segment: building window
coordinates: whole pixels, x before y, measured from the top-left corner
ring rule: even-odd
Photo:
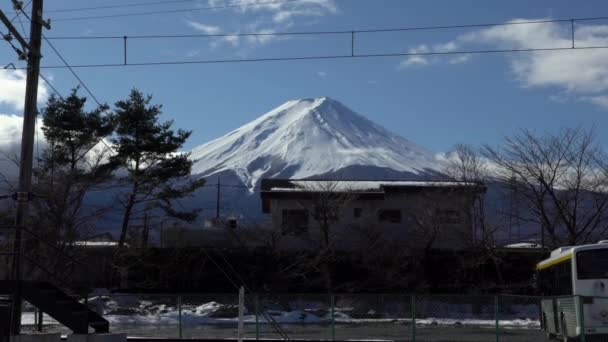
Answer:
[[[303,234],[308,231],[308,210],[282,210],[282,235],[291,235],[295,236]]]
[[[378,214],[378,218],[379,222],[397,223],[401,223],[402,219],[401,211],[399,210],[380,210]]]
[[[362,208],[354,208],[353,212],[353,216],[356,218],[360,218],[362,215]]]
[[[442,224],[460,224],[461,222],[461,214],[459,211],[455,210],[439,210],[438,213],[439,222]]]

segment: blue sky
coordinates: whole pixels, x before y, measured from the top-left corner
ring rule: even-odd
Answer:
[[[448,151],[455,143],[498,144],[503,136],[513,134],[519,127],[553,132],[563,127],[596,127],[600,144],[608,148],[608,70],[608,50],[428,57],[404,57],[226,64],[76,69],[79,75],[102,102],[112,103],[126,96],[132,86],[154,95],[155,102],[164,104],[165,119],[175,119],[175,126],[194,130],[188,148],[216,138],[291,99],[329,96],[412,141],[437,151]],[[128,3],[120,0],[73,1],[47,1],[45,9],[53,22],[52,30],[44,32],[48,37],[67,36],[135,35],[380,29],[384,28],[506,22],[519,19],[525,20],[608,16],[608,3],[604,1],[502,1],[310,0],[266,6],[94,20],[59,21],[63,18],[172,9],[183,9],[226,4],[224,0],[204,0],[99,11],[49,12],[58,9]],[[207,38],[129,40],[129,58],[131,62],[275,57],[288,56],[342,54],[350,52],[350,36],[338,35],[315,37],[284,37],[279,39]],[[357,53],[431,52],[470,49],[550,47],[568,45],[569,25],[535,24],[506,27],[371,34],[357,35]],[[71,64],[122,63],[122,40],[54,40],[53,44]],[[22,81],[19,74],[4,71],[0,76],[0,114],[20,114]],[[608,44],[608,19],[577,24],[577,44]],[[68,70],[54,69],[42,71],[63,94],[78,83]],[[0,45],[0,62],[20,64],[7,43]],[[48,45],[43,44],[43,65],[61,64]],[[7,0],[1,8],[12,13]],[[14,132],[4,129],[5,138]],[[236,0],[231,2],[250,2],[255,0]]]

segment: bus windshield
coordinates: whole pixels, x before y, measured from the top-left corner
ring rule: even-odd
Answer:
[[[597,249],[595,250],[591,250],[581,251],[576,254],[577,262],[576,261],[577,267],[578,279],[597,279],[608,278],[608,249]]]

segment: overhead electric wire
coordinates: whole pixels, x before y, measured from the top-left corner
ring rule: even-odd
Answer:
[[[57,40],[84,40],[107,39],[124,39],[125,36],[131,39],[151,39],[174,38],[191,38],[236,37],[259,36],[279,36],[302,35],[328,35],[351,34],[378,33],[398,32],[432,30],[439,30],[503,26],[536,24],[561,23],[583,21],[589,21],[608,20],[608,16],[602,16],[598,17],[584,17],[568,19],[554,19],[493,23],[465,24],[453,25],[431,26],[398,27],[392,28],[367,29],[351,30],[300,31],[270,32],[248,32],[236,33],[214,34],[170,34],[164,35],[160,34],[152,35],[119,35],[97,36],[60,36],[48,37],[48,39]]]
[[[104,106],[101,103],[85,83],[77,74],[66,60],[61,54],[47,38],[43,34],[42,36],[43,38],[51,48],[57,55],[74,76],[87,92],[100,108]],[[103,137],[99,141],[111,152],[113,152],[112,148],[106,143]]]
[[[80,64],[67,66],[63,65],[57,65],[41,66],[41,69],[86,68],[136,67],[139,66],[155,66],[178,65],[201,64],[249,63],[262,62],[291,61],[318,60],[340,59],[363,58],[394,57],[426,56],[443,55],[489,54],[506,53],[531,52],[554,51],[591,50],[604,49],[608,49],[608,45],[603,45],[599,46],[569,47],[543,48],[502,49],[476,50],[469,50],[442,52],[419,52],[391,53],[369,54],[351,54],[289,57],[275,57],[261,58],[239,59],[223,59],[188,61],[164,61],[152,62],[120,63]],[[15,69],[27,69],[27,67],[18,67]]]
[[[64,64],[66,68],[68,68],[73,75],[77,80],[83,87],[95,102],[100,106],[102,106],[101,102],[99,101],[93,93],[84,82],[73,69],[73,68],[59,52],[49,40],[43,35],[43,38],[55,53],[61,60]]]
[[[19,16],[21,12],[19,11],[18,11],[13,14],[15,14],[13,18],[11,19],[10,20],[11,24]],[[31,4],[32,0],[29,0],[26,4],[21,7],[21,11],[22,10],[26,8]]]
[[[159,1],[143,2],[127,4],[113,5],[94,6],[88,7],[82,7],[46,10],[45,12],[49,13],[72,12],[84,11],[101,10],[120,8],[124,8],[144,6],[162,5],[183,3],[190,2],[197,2],[201,0],[165,0],[163,1]]]
[[[66,21],[92,20],[97,19],[119,18],[124,17],[141,16],[159,14],[167,14],[180,13],[195,12],[211,10],[219,10],[235,8],[253,7],[258,6],[288,3],[297,2],[303,0],[271,0],[267,1],[263,1],[252,3],[247,2],[235,3],[217,6],[197,7],[182,9],[163,10],[143,12],[138,12],[114,14],[92,16],[78,17],[58,18],[53,20],[57,22]]]

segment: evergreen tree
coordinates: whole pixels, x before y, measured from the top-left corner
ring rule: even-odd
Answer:
[[[159,122],[162,106],[150,104],[153,97],[144,95],[134,88],[130,93],[129,98],[115,103],[116,127],[114,142],[116,153],[112,158],[113,162],[126,170],[126,175],[122,179],[129,189],[119,201],[124,207],[119,246],[123,246],[128,235],[131,222],[139,211],[146,214],[152,209],[162,210],[166,215],[188,221],[192,221],[196,218],[198,210],[182,211],[176,210],[173,206],[174,201],[191,194],[205,183],[202,179],[193,181],[189,180],[192,164],[187,154],[178,152],[192,133],[181,129],[176,131],[172,130],[173,121]]]
[[[107,106],[101,106],[90,111],[86,110],[86,98],[77,96],[78,88],[74,88],[66,98],[51,96],[48,100],[46,106],[42,111],[43,131],[47,145],[38,162],[35,170],[36,180],[32,189],[37,196],[31,203],[32,207],[27,223],[27,227],[47,243],[42,243],[35,239],[26,239],[23,250],[33,259],[42,261],[47,269],[59,276],[68,278],[72,272],[73,263],[65,258],[66,254],[74,255],[75,249],[67,248],[94,228],[95,222],[106,210],[99,208],[88,208],[84,206],[85,196],[97,187],[109,180],[112,174],[112,167],[107,156],[109,149],[100,141],[113,132],[113,120],[111,115],[104,115]],[[47,242],[59,248],[49,248]]]
[[[43,125],[42,130],[48,144],[38,162],[36,173],[38,181],[35,185],[35,191],[43,196],[41,200],[35,201],[35,205],[40,206],[36,211],[35,224],[47,228],[46,231],[53,234],[54,241],[68,242],[73,241],[90,222],[91,216],[97,216],[100,212],[84,213],[82,209],[85,195],[96,186],[108,180],[111,175],[112,168],[107,157],[108,149],[101,143],[102,139],[110,135],[113,130],[113,120],[111,115],[104,115],[107,106],[101,106],[91,111],[85,110],[86,98],[78,96],[76,87],[66,98],[51,96],[42,112]]]

